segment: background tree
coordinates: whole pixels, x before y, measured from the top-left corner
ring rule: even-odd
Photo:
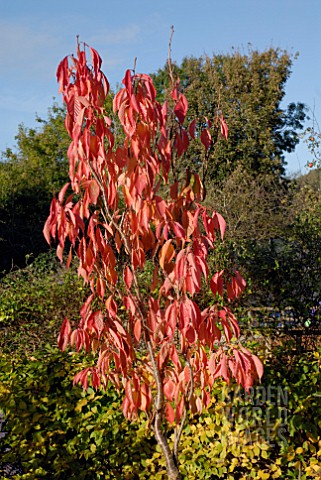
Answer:
[[[212,182],[220,182],[241,165],[243,171],[257,174],[272,174],[278,177],[284,174],[285,153],[291,152],[299,141],[298,132],[303,126],[305,115],[305,106],[301,103],[290,103],[285,111],[280,107],[285,94],[285,84],[290,74],[293,59],[287,52],[272,48],[263,52],[250,49],[247,55],[236,51],[231,54],[207,56],[198,58],[193,57],[185,58],[180,65],[176,67],[176,72],[181,80],[181,87],[188,101],[190,118],[199,118],[201,122],[215,114],[222,111],[229,127],[230,132],[228,144],[219,139],[208,160],[208,175]],[[166,66],[152,76],[157,90],[164,98],[168,84],[166,74]],[[204,154],[200,145],[194,147],[186,161],[195,166],[196,161],[201,167]]]
[[[312,168],[316,166],[320,169],[321,161],[321,132],[319,124],[317,119],[315,115],[314,109],[309,108],[309,113],[310,117],[308,119],[310,120],[309,125],[304,131],[301,135],[302,140],[307,146],[310,154],[310,158],[306,166]]]
[[[31,254],[35,256],[47,249],[42,233],[42,227],[47,215],[47,206],[53,194],[59,191],[66,181],[68,164],[66,152],[68,148],[69,140],[64,125],[65,110],[55,104],[50,109],[46,120],[36,118],[40,125],[40,129],[30,129],[21,125],[16,139],[17,145],[15,151],[9,149],[2,154],[0,165],[0,246],[2,254],[0,260],[0,271],[8,270],[14,266],[25,266],[25,256]]]

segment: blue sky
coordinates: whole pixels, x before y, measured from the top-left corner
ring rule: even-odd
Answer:
[[[315,111],[315,115],[321,125],[321,0],[204,0],[199,2],[195,0],[118,0],[0,0],[0,151],[13,146],[19,122],[28,127],[35,126],[35,114],[45,118],[54,97],[58,98],[55,74],[58,63],[67,54],[75,52],[76,36],[98,50],[103,59],[103,69],[113,86],[121,82],[126,69],[133,66],[134,58],[137,57],[137,71],[148,73],[156,70],[165,63],[171,24],[175,29],[172,50],[173,60],[180,62],[184,56],[232,52],[232,47],[247,52],[249,42],[252,47],[261,50],[271,47],[279,47],[293,53],[300,52],[298,59],[294,62],[292,74],[287,84],[284,105],[293,101],[302,101]],[[288,156],[288,172],[306,172],[305,167],[309,157],[307,149],[302,145],[297,148],[295,153]]]

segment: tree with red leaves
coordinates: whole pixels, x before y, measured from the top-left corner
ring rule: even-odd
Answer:
[[[199,176],[188,169],[184,178],[178,177],[175,167],[194,140],[202,142],[206,152],[213,148],[218,133],[227,139],[228,129],[221,111],[212,119],[195,119],[187,123],[188,103],[179,88],[179,80],[172,84],[171,98],[160,105],[151,77],[127,70],[123,82],[123,87],[114,97],[113,108],[123,128],[124,140],[115,139],[113,123],[104,107],[110,84],[101,70],[101,58],[93,48],[78,44],[77,56],[67,57],[58,66],[57,77],[67,109],[65,125],[71,139],[68,151],[70,181],[52,201],[50,212],[43,233],[50,244],[52,238],[58,241],[57,255],[62,262],[65,247],[69,248],[67,268],[75,254],[79,262],[78,273],[91,288],[91,293],[81,309],[79,327],[73,330],[68,319],[64,320],[58,339],[59,346],[63,351],[68,345],[97,353],[97,364],[80,372],[73,379],[86,389],[90,378],[93,388],[113,384],[118,391],[124,391],[123,413],[130,421],[143,412],[149,417],[157,441],[165,458],[169,479],[179,479],[178,447],[187,412],[200,413],[209,405],[211,390],[216,378],[221,377],[228,382],[232,377],[247,389],[262,376],[262,365],[259,359],[239,343],[240,332],[237,320],[228,306],[222,306],[223,296],[230,302],[244,290],[245,282],[237,270],[231,278],[222,271],[210,273],[207,258],[219,235],[223,240],[226,224],[221,214],[203,207],[204,187]],[[202,311],[198,304],[198,294],[207,284],[213,293],[213,302]],[[165,428],[174,425],[176,429],[174,447],[169,446]]]

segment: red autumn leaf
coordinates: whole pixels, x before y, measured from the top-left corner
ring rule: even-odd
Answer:
[[[237,285],[238,291],[238,296],[242,293],[246,286],[246,282],[244,279],[236,269],[235,274],[235,281]]]
[[[177,222],[173,222],[172,225],[172,227],[176,237],[181,239],[185,238],[185,231],[181,224]]]
[[[182,417],[184,409],[184,397],[182,396],[179,401],[177,405],[176,406],[176,422],[178,423]]]
[[[196,340],[197,336],[196,335],[195,329],[191,325],[186,329],[185,334],[186,338],[190,344],[194,344]]]
[[[245,288],[246,287],[246,283],[245,281],[238,271],[235,271],[235,276],[229,281],[231,282],[227,282],[227,288],[228,300],[230,301],[234,299],[239,297]]]
[[[171,425],[174,422],[175,418],[175,414],[174,410],[172,406],[168,401],[165,406],[165,415],[167,420]]]
[[[166,342],[165,344],[163,344],[160,350],[157,358],[158,362],[159,369],[162,370],[165,364],[166,364],[169,357],[169,346]]]
[[[58,338],[58,346],[63,352],[66,348],[69,342],[71,331],[71,327],[68,318],[65,318],[65,319],[61,327],[60,332]]]
[[[108,314],[113,318],[115,318],[117,314],[117,305],[112,296],[109,296],[105,303]]]
[[[197,119],[194,119],[190,124],[189,129],[190,137],[191,135],[192,139],[195,139],[195,132],[197,121]]]
[[[230,342],[233,336],[231,327],[227,317],[226,312],[225,310],[220,310],[219,312],[219,316],[221,323],[223,327],[224,334],[227,342]]]
[[[113,343],[120,349],[122,349],[122,340],[120,335],[111,328],[108,331],[113,340]]]
[[[188,103],[186,97],[182,94],[179,95],[179,100],[176,104],[174,108],[174,111],[180,123],[183,124],[185,119],[186,114],[188,109]]]
[[[90,50],[92,58],[93,68],[96,75],[97,76],[101,66],[102,61],[98,53],[95,49],[90,47]]]
[[[60,204],[62,204],[67,190],[70,184],[69,182],[67,183],[66,183],[60,191],[58,197],[58,202],[59,200]]]
[[[228,320],[231,326],[233,333],[236,338],[239,338],[240,334],[240,329],[236,318],[233,314],[228,308],[224,307],[224,309],[227,315]]]
[[[122,81],[123,85],[124,84],[129,95],[130,96],[134,95],[133,94],[133,88],[131,72],[128,68]]]
[[[201,399],[198,397],[197,397],[195,402],[198,415],[199,414],[201,414],[203,409]]]
[[[225,354],[223,352],[220,358],[218,367],[219,369],[217,373],[218,373],[218,376],[221,376],[228,384],[229,382],[229,375],[227,363],[227,358]],[[214,377],[216,375],[215,373]]]
[[[96,205],[99,196],[100,190],[100,189],[96,181],[97,180],[91,180],[89,184],[88,190],[89,194],[90,202],[95,205]]]
[[[165,318],[167,330],[169,330],[169,335],[173,336],[175,332],[177,320],[177,307],[176,302],[172,302],[167,308],[165,314]]]
[[[78,373],[74,376],[73,383],[74,385],[78,383],[80,383],[85,391],[88,387],[88,374],[90,370],[90,368],[87,368],[82,371]]]
[[[226,228],[226,223],[224,219],[218,212],[214,212],[213,214],[214,224],[215,229],[220,230],[222,240],[224,240],[224,236]]]
[[[254,364],[256,372],[258,378],[261,379],[263,375],[263,365],[260,359],[256,356],[252,354],[251,353],[251,358]]]
[[[227,141],[228,137],[228,127],[222,114],[220,117],[221,134]]]
[[[43,229],[43,233],[46,240],[49,245],[51,244],[51,219],[49,216],[46,221]]]
[[[175,385],[173,381],[169,379],[164,385],[163,390],[164,390],[164,394],[167,399],[167,400],[172,401],[174,396],[175,389]]]
[[[222,297],[223,297],[223,278],[224,270],[220,270],[222,271],[215,273],[211,279],[210,283],[210,287],[214,295],[218,294],[217,293]]]
[[[132,284],[133,278],[133,274],[131,270],[128,266],[126,266],[124,272],[124,281],[126,285],[127,288],[130,289]]]
[[[127,310],[134,316],[136,312],[136,307],[134,302],[132,298],[128,296],[124,296],[126,297],[123,297],[123,303],[126,309]]]
[[[201,134],[200,138],[202,143],[205,147],[206,151],[210,148],[212,140],[212,137],[208,129],[203,129],[201,133]]]
[[[105,289],[106,285],[105,280],[99,277],[97,280],[96,287],[96,291],[98,296],[102,299],[104,298],[105,293]]]
[[[216,357],[216,353],[212,353],[208,363],[208,368],[210,373],[213,375],[215,371],[217,366]]]
[[[64,249],[62,244],[61,246],[60,242],[57,247],[56,252],[57,256],[62,263],[63,261],[63,251]]]
[[[139,342],[141,338],[142,330],[142,323],[140,319],[138,319],[135,321],[134,330],[134,335],[137,342]]]
[[[189,383],[191,379],[191,375],[190,368],[186,365],[184,368],[184,369],[183,373],[184,377],[186,383]]]
[[[60,86],[59,91],[59,93],[64,92],[65,89],[68,84],[69,80],[68,65],[68,56],[66,56],[60,63],[58,67],[56,76]]]
[[[95,390],[97,390],[100,384],[100,377],[97,371],[97,369],[92,369],[92,385]]]
[[[186,151],[188,147],[189,143],[189,141],[187,133],[185,129],[182,129],[176,136],[175,141],[175,145],[177,153],[177,154],[179,157],[183,155]]]
[[[149,386],[145,383],[143,383],[140,388],[141,398],[140,404],[140,408],[141,410],[147,412],[150,407],[152,401],[151,394]]]

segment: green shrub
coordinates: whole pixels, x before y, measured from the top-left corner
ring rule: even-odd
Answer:
[[[120,398],[113,390],[95,393],[90,387],[86,393],[79,387],[72,387],[72,375],[83,367],[79,356],[60,352],[48,346],[28,358],[11,360],[10,356],[0,355],[0,402],[7,420],[5,427],[9,434],[3,439],[3,450],[9,446],[9,452],[3,454],[2,461],[12,463],[19,461],[25,473],[16,478],[29,479],[39,478],[56,479],[97,479],[108,478],[113,479],[138,478],[138,474],[143,468],[141,462],[150,455],[152,444],[146,435],[144,425],[131,424],[123,417]]]
[[[79,316],[79,310],[88,290],[83,284],[82,280],[78,279],[75,268],[66,269],[60,265],[53,252],[40,255],[32,264],[25,268],[11,272],[0,280],[0,350],[7,353],[19,351],[27,353],[39,348],[46,343],[55,344],[63,319],[67,316],[72,320],[77,320]]]
[[[262,385],[256,386],[247,394],[237,388],[229,387],[218,382],[213,390],[212,402],[207,412],[192,421],[184,430],[179,458],[184,479],[221,479],[230,480],[271,479],[278,478],[286,480],[295,479],[305,480],[309,478],[320,478],[321,470],[320,464],[321,454],[321,390],[319,386],[321,382],[321,350],[293,358],[287,355],[284,344],[281,349],[275,351],[266,363]],[[146,470],[140,474],[140,478],[164,478],[158,469],[164,464],[157,447],[154,456],[146,461]]]
[[[80,387],[72,387],[72,375],[83,367],[84,361],[79,355],[61,353],[51,347],[36,351],[30,358],[13,359],[12,355],[1,355],[0,360],[0,403],[8,421],[5,428],[9,432],[3,441],[3,448],[8,446],[11,450],[3,455],[3,462],[21,462],[24,473],[13,478],[30,479],[38,478],[121,479],[165,479],[166,475],[161,454],[153,439],[149,437],[146,423],[142,417],[139,422],[130,424],[123,417],[121,410],[121,397],[111,389],[106,392],[94,392],[90,387],[87,393],[82,391]],[[263,382],[247,394],[233,386],[228,387],[219,382],[214,385],[210,409],[200,416],[192,418],[184,430],[179,456],[184,480],[205,479],[245,480],[254,479],[299,479],[319,478],[321,450],[321,408],[320,395],[321,371],[321,350],[298,357],[290,357],[284,346],[266,358]]]

